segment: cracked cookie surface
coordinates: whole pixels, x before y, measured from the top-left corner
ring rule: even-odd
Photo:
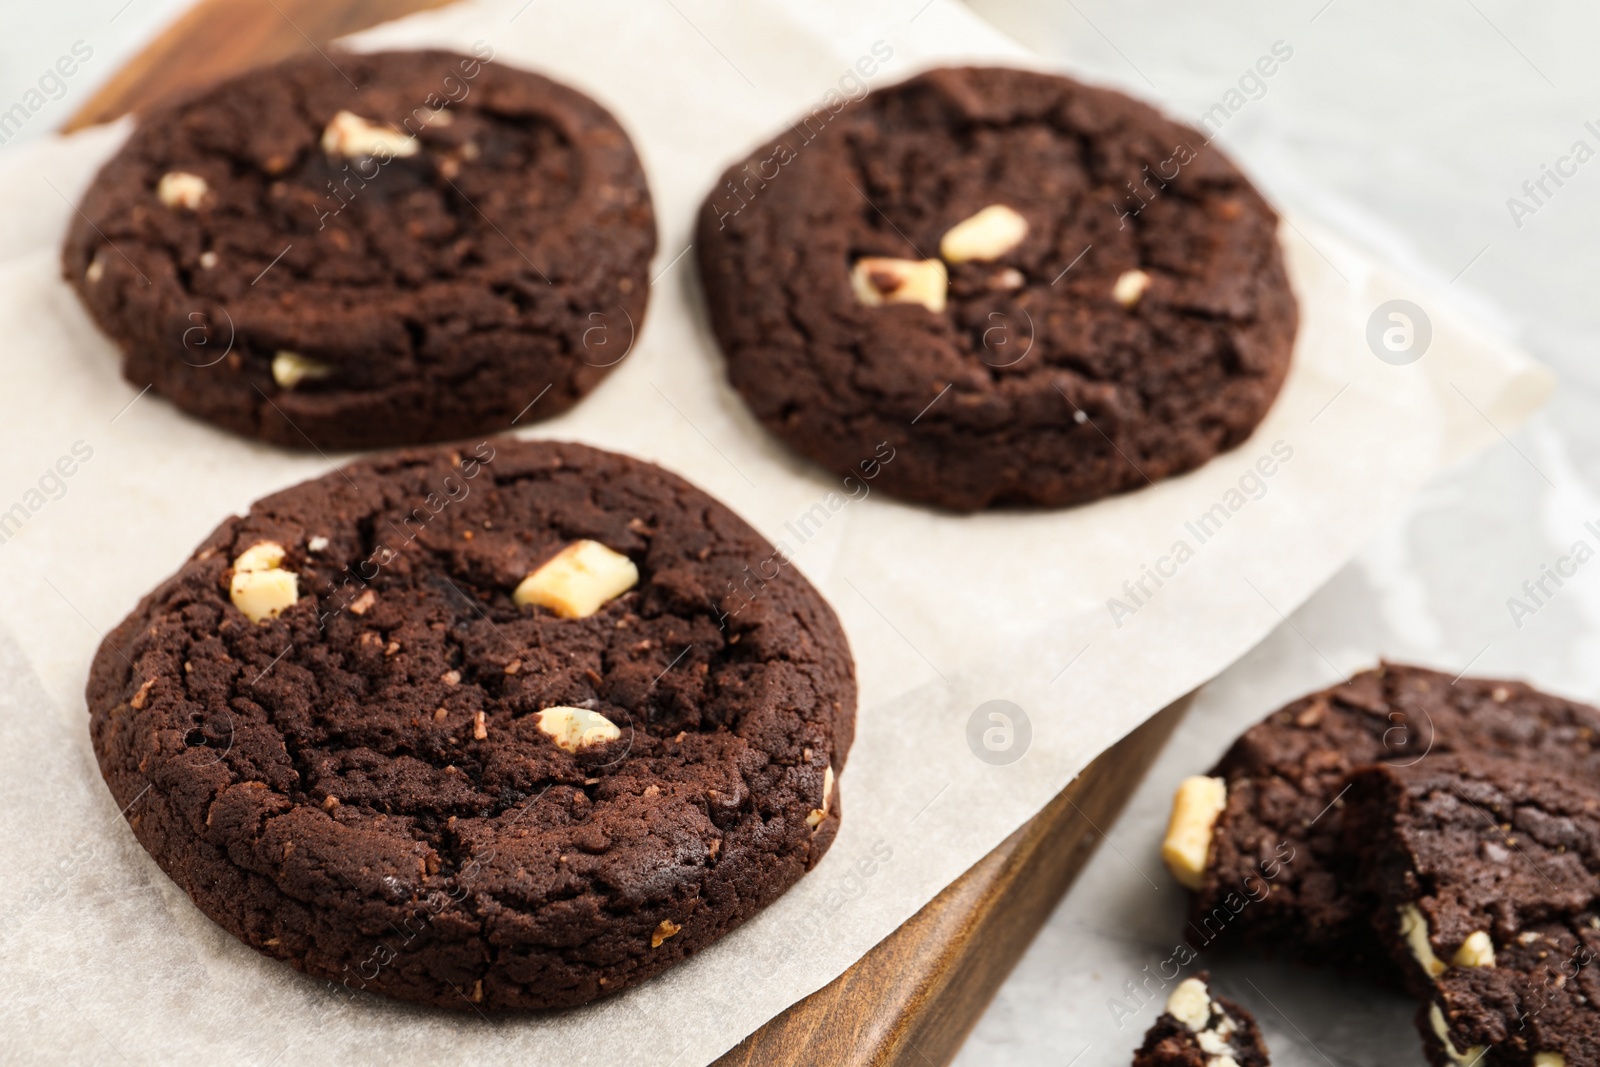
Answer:
[[[965,512],[1000,505],[1060,506],[1083,503],[1191,469],[1244,440],[1267,412],[1286,375],[1298,317],[1276,236],[1278,217],[1238,170],[1200,134],[1123,95],[1055,76],[1010,69],[941,69],[832,108],[822,106],[723,175],[701,209],[696,249],[713,326],[732,383],[765,426],[795,449],[837,474],[856,474],[884,440],[897,450],[876,484],[903,498]]]
[[[856,682],[847,643],[831,608],[752,528],[698,489],[653,465],[578,445],[494,440],[359,463],[260,500],[245,517],[228,519],[101,644],[87,688],[93,744],[106,782],[141,843],[206,914],[251,946],[337,984],[453,1009],[551,1008],[580,1004],[644,980],[720,937],[780,895],[822,857],[839,827],[838,774],[853,738]],[[637,582],[581,618],[518,602],[517,587],[571,544],[593,540],[637,569]],[[291,574],[289,601],[255,622],[235,606],[241,581],[264,569]],[[541,712],[554,708],[580,729],[565,734]]]
[[[1592,779],[1600,773],[1600,710],[1538,690],[1522,682],[1458,677],[1414,666],[1387,664],[1290,703],[1238,737],[1211,773],[1226,782],[1226,804],[1216,821],[1202,884],[1191,900],[1190,937],[1197,945],[1220,939],[1242,939],[1320,963],[1332,963],[1390,978],[1395,977],[1386,947],[1372,929],[1370,898],[1361,891],[1360,857],[1346,851],[1343,840],[1350,775],[1373,763],[1402,771],[1458,752],[1536,760],[1551,772]]]
[[[1374,901],[1373,922],[1412,993],[1421,1001],[1418,1022],[1430,1063],[1438,1067],[1549,1067],[1600,1062],[1600,981],[1595,964],[1600,958],[1600,795],[1587,780],[1562,776],[1539,757],[1513,759],[1476,755],[1436,755],[1407,767],[1372,767],[1353,777],[1344,822],[1345,851],[1363,859],[1364,885]]]
[[[63,271],[97,323],[123,349],[123,375],[137,387],[150,386],[183,410],[240,434],[295,448],[346,449],[420,443],[494,432],[564,412],[591,391],[628,350],[645,313],[656,234],[650,195],[637,154],[617,121],[592,99],[548,79],[494,62],[488,49],[472,56],[442,52],[334,53],[334,64],[314,54],[243,75],[145,117],[86,192],[63,250]]]

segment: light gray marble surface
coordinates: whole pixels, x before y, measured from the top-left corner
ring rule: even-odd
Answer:
[[[1600,697],[1600,563],[1590,562],[1537,607],[1520,588],[1581,541],[1600,549],[1586,522],[1600,523],[1600,362],[1600,303],[1593,294],[1600,223],[1600,159],[1562,162],[1580,140],[1600,154],[1600,74],[1586,53],[1600,26],[1595,8],[1564,0],[1533,8],[1499,0],[1240,0],[1224,5],[1104,0],[974,0],[975,8],[1028,46],[1066,61],[1084,77],[1125,88],[1194,123],[1219,101],[1236,102],[1218,137],[1280,206],[1328,224],[1414,276],[1446,282],[1452,298],[1555,369],[1561,382],[1550,407],[1502,445],[1437,479],[1287,625],[1206,689],[1136,797],[982,1020],[956,1063],[1091,1067],[1126,1064],[1160,1005],[1139,1006],[1123,989],[1172,955],[1182,923],[1183,900],[1162,869],[1157,849],[1175,782],[1207,768],[1238,731],[1287,699],[1383,657],[1420,660],[1450,671],[1516,675],[1591,701]],[[1202,955],[1223,990],[1256,1011],[1279,1066],[1423,1064],[1408,1001],[1306,967]],[[1229,99],[1247,70],[1280,40],[1294,50],[1273,76]],[[1570,174],[1532,199],[1521,186],[1559,165]],[[1506,601],[1515,595],[1537,611],[1514,619]],[[1507,206],[1514,195],[1532,212]]]
[[[5,5],[0,43],[0,113],[14,112],[10,120],[0,117],[0,153],[55,131],[92,96],[95,90],[157,33],[192,4],[193,0],[71,0],[23,5],[22,0],[11,0]],[[26,110],[26,119],[12,110],[19,104]]]
[[[1218,137],[1279,205],[1324,222],[1405,271],[1447,283],[1453,298],[1558,370],[1562,385],[1546,412],[1497,448],[1439,479],[1288,624],[1206,690],[1090,866],[991,1006],[957,1062],[964,1067],[997,1063],[1059,1067],[1125,1064],[1157,1009],[1126,996],[1123,985],[1172,955],[1183,903],[1161,869],[1156,847],[1174,782],[1207,766],[1237,731],[1286,699],[1383,656],[1423,660],[1447,669],[1519,675],[1590,700],[1600,696],[1600,562],[1581,570],[1532,615],[1513,621],[1506,601],[1580,539],[1600,547],[1584,523],[1600,519],[1600,302],[1593,297],[1595,244],[1600,235],[1600,157],[1533,198],[1523,191],[1582,142],[1600,153],[1600,71],[1589,54],[1600,30],[1600,11],[1572,0],[1554,0],[1534,8],[1504,0],[1236,0],[1224,6],[1157,0],[973,0],[974,7],[1028,46],[1068,62],[1081,76],[1124,88],[1191,122],[1230,103]],[[1206,958],[1222,988],[1257,1011],[1280,1065],[1422,1063],[1406,1002],[1305,967]],[[0,111],[19,101],[80,40],[94,50],[57,93],[53,82],[11,145],[56,128],[133,51],[189,4],[187,0],[85,0],[9,12],[0,42]],[[1279,41],[1293,56],[1257,84],[1246,74]],[[1533,210],[1510,210],[1513,195]],[[1119,996],[1131,1016],[1107,1004]]]

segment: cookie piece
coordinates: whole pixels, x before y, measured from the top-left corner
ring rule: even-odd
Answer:
[[[809,583],[746,523],[686,481],[644,462],[572,444],[494,440],[473,447],[409,452],[351,466],[260,500],[244,518],[229,518],[101,644],[87,687],[92,737],[102,773],[140,842],[207,915],[250,946],[345,987],[453,1009],[535,1009],[577,1005],[641,982],[713,942],[779,896],[824,855],[840,824],[836,780],[852,742],[856,693],[852,657],[835,615]]]
[[[1200,134],[1121,94],[1051,75],[1015,69],[939,69],[832,110],[819,109],[727,171],[702,207],[695,244],[712,323],[732,383],[762,422],[792,447],[838,475],[876,476],[876,486],[905,499],[965,512],[1002,505],[1064,506],[1095,500],[1195,468],[1244,440],[1267,412],[1285,377],[1299,314],[1277,242],[1277,215],[1236,168]],[[877,471],[885,443],[895,458]]]
[[[1407,768],[1376,766],[1353,776],[1344,822],[1345,851],[1363,859],[1364,885],[1376,902],[1372,920],[1410,988],[1423,1002],[1418,1023],[1434,1067],[1600,1063],[1600,979],[1593,964],[1600,955],[1600,792],[1587,782],[1556,775],[1540,760],[1461,755],[1432,757]]]
[[[348,449],[428,442],[501,431],[562,413],[591,391],[627,352],[645,311],[656,227],[645,177],[629,139],[612,116],[587,96],[538,75],[493,62],[488,48],[473,57],[438,51],[303,56],[243,75],[145,118],[91,185],[67,234],[63,271],[97,323],[123,349],[125,378],[228,430],[292,448]]]
[[[1203,972],[1178,984],[1168,999],[1163,1013],[1147,1033],[1143,1044],[1134,1056],[1133,1067],[1268,1067],[1270,1059],[1256,1023],[1251,1014],[1235,1002],[1212,994],[1209,973]]]
[[[1210,774],[1223,782],[1224,802],[1213,810],[1199,869],[1179,867],[1174,872],[1195,888],[1187,936],[1199,947],[1224,938],[1250,941],[1316,962],[1335,963],[1381,976],[1391,972],[1388,953],[1372,932],[1355,859],[1342,851],[1343,795],[1350,773],[1374,762],[1400,768],[1450,751],[1528,757],[1552,771],[1590,778],[1600,775],[1600,711],[1511,681],[1458,678],[1417,667],[1386,664],[1289,704],[1240,736]]]

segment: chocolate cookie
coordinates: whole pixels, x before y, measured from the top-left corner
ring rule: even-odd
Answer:
[[[1188,936],[1198,946],[1235,938],[1286,950],[1311,961],[1341,964],[1387,976],[1392,973],[1387,950],[1371,930],[1369,905],[1360,894],[1359,858],[1346,854],[1340,842],[1349,774],[1375,762],[1400,768],[1452,752],[1528,757],[1551,771],[1592,779],[1600,773],[1600,710],[1543,693],[1519,682],[1458,678],[1421,668],[1387,664],[1289,704],[1240,736],[1207,778],[1188,780],[1180,790],[1164,854],[1176,877],[1194,891]]]
[[[1600,979],[1594,963],[1600,958],[1600,795],[1590,783],[1555,775],[1543,760],[1436,755],[1408,768],[1376,767],[1353,776],[1344,822],[1345,851],[1363,858],[1364,885],[1374,898],[1373,922],[1412,991],[1424,1002],[1418,1019],[1431,1064],[1440,1067],[1477,1063],[1484,1067],[1600,1064]]]
[[[1268,1067],[1270,1060],[1258,1027],[1251,1014],[1235,1002],[1213,994],[1209,987],[1209,974],[1202,972],[1178,984],[1169,997],[1163,1013],[1147,1033],[1143,1044],[1134,1056],[1133,1067]]]
[[[231,431],[293,448],[346,449],[435,441],[499,431],[564,412],[591,390],[626,353],[644,314],[656,231],[648,187],[633,146],[614,118],[590,98],[544,77],[497,64],[486,46],[474,57],[442,52],[310,55],[251,72],[146,117],[86,193],[62,253],[64,272],[98,324],[123,349],[126,380]]]
[[[832,611],[805,579],[741,519],[685,481],[647,463],[577,445],[497,440],[451,450],[416,451],[354,465],[258,501],[245,517],[228,519],[102,643],[87,686],[93,744],[105,779],[141,843],[206,914],[252,947],[340,985],[453,1009],[549,1008],[580,1004],[640,982],[716,940],[776,898],[819,861],[839,827],[836,781],[853,737],[856,690],[848,644]]]
[[[884,441],[896,450],[875,484],[896,496],[960,511],[1003,505],[1071,506],[1193,469],[1244,440],[1263,418],[1284,380],[1298,321],[1277,238],[1277,216],[1239,171],[1200,134],[1123,95],[1055,76],[1013,69],[941,69],[833,109],[819,108],[726,172],[701,209],[696,249],[712,322],[732,383],[766,426],[797,450],[837,474],[860,474]]]

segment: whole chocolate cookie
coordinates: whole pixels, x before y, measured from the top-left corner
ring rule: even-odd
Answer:
[[[1264,416],[1285,378],[1299,315],[1277,240],[1277,216],[1239,171],[1200,134],[1127,97],[1060,77],[1014,69],[940,69],[831,110],[822,107],[727,171],[701,208],[696,247],[713,329],[726,357],[729,378],[763,423],[795,449],[838,474],[858,473],[884,441],[897,451],[876,484],[902,498],[965,512],[998,505],[1071,506],[1192,469],[1243,441]]]
[[[1198,947],[1223,939],[1244,939],[1316,962],[1340,964],[1388,978],[1394,975],[1388,952],[1371,925],[1372,900],[1361,891],[1360,857],[1345,850],[1342,836],[1350,774],[1375,764],[1403,768],[1453,752],[1528,758],[1549,771],[1593,780],[1600,772],[1600,710],[1541,692],[1521,682],[1460,678],[1417,667],[1387,664],[1289,704],[1241,735],[1206,778],[1189,779],[1179,791],[1164,853],[1176,877],[1194,891],[1188,934]]]
[[[685,481],[647,463],[577,445],[500,440],[359,463],[266,498],[222,525],[101,644],[87,687],[92,737],[103,775],[141,843],[206,914],[249,945],[343,986],[454,1009],[550,1008],[580,1004],[645,980],[722,936],[779,896],[819,860],[836,834],[840,812],[835,783],[853,737],[856,689],[850,650],[832,610],[744,521]]]
[[[437,441],[497,431],[564,412],[589,392],[627,352],[645,311],[656,228],[646,179],[628,137],[610,114],[588,97],[538,75],[499,65],[485,46],[474,57],[442,52],[310,55],[251,72],[145,118],[87,191],[63,248],[63,272],[102,329],[122,348],[126,380],[228,430],[288,447],[342,449]]]
[[[1133,1059],[1133,1067],[1269,1067],[1270,1059],[1258,1026],[1252,1015],[1237,1003],[1212,993],[1209,973],[1202,972],[1177,984],[1169,996],[1163,1012],[1149,1030]]]
[[[1419,1024],[1431,1064],[1440,1067],[1472,1063],[1492,1067],[1538,1067],[1600,1063],[1600,978],[1594,965],[1600,957],[1600,794],[1589,782],[1557,775],[1539,758],[1515,759],[1475,756],[1435,756],[1408,767],[1376,766],[1353,776],[1344,822],[1345,851],[1361,858],[1365,888],[1374,899],[1373,922],[1412,991],[1422,1002]]]

